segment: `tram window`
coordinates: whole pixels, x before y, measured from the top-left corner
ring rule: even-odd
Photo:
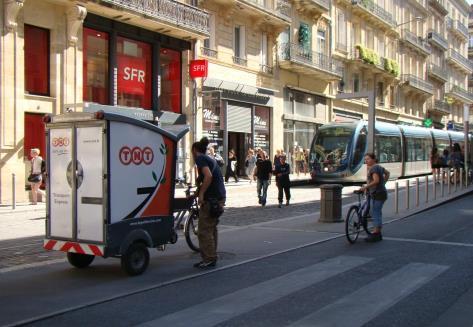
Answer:
[[[444,150],[446,149],[448,150],[450,146],[450,144],[449,140],[437,139],[435,139],[435,145],[437,149],[439,154],[442,155]]]
[[[388,136],[376,135],[376,152],[380,163],[384,163],[401,162],[401,145],[400,138],[395,136]]]
[[[352,163],[352,167],[354,168],[359,165],[363,158],[365,152],[366,146],[366,134],[362,133],[360,133],[357,140],[356,146]]]
[[[431,144],[430,139],[416,138],[407,138],[406,141],[407,145],[406,149],[407,155],[407,161],[428,161],[429,159],[431,148]]]

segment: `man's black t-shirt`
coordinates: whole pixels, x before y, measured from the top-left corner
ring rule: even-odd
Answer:
[[[286,186],[290,184],[289,173],[290,175],[290,167],[288,163],[283,163],[285,164],[279,164],[281,165],[275,167],[275,171],[277,182],[282,186]],[[281,174],[281,176],[276,176],[279,174]]]
[[[257,178],[260,180],[269,180],[269,176],[272,172],[272,164],[270,160],[264,160],[258,159],[256,166],[257,171],[256,172]]]
[[[202,169],[205,167],[209,167],[209,169],[212,174],[212,181],[204,195],[204,199],[216,199],[221,200],[226,198],[226,192],[223,177],[216,161],[207,155],[200,155],[196,158],[195,162],[197,166],[199,174],[199,181],[202,182],[203,178]]]

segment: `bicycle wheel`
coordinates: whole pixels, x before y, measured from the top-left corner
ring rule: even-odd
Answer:
[[[347,239],[351,244],[355,243],[358,238],[361,228],[361,217],[359,214],[359,207],[357,206],[351,206],[346,217],[345,224],[345,230]]]
[[[184,233],[186,241],[191,250],[195,252],[200,252],[200,248],[198,246],[198,212],[193,210],[189,212],[189,216],[186,221],[184,227]]]

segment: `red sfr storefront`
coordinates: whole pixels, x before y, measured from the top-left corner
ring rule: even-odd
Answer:
[[[83,94],[84,102],[91,102],[106,105],[140,108],[148,110],[173,112],[178,114],[182,114],[182,52],[190,49],[189,42],[94,15],[89,13],[84,23],[83,38]]]

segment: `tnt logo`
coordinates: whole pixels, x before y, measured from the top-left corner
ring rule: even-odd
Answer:
[[[119,158],[120,162],[124,165],[129,165],[132,163],[135,165],[140,165],[142,164],[149,165],[153,162],[154,158],[154,154],[153,150],[149,147],[139,148],[141,147],[135,147],[131,148],[127,146],[123,146],[119,152]]]
[[[60,137],[56,138],[53,138],[52,142],[52,146],[55,147],[65,147],[69,146],[70,142],[69,138],[67,137]]]

